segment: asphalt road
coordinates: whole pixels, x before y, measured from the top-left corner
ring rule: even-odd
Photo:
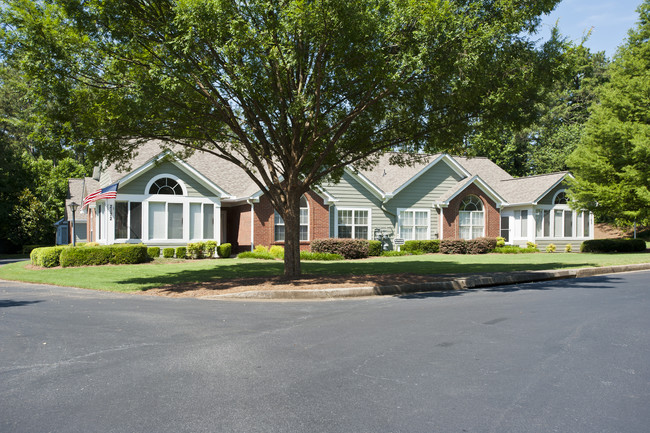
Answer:
[[[300,302],[253,302],[158,298],[0,281],[0,432],[511,432],[650,432],[650,272],[642,272],[461,292],[348,300]]]

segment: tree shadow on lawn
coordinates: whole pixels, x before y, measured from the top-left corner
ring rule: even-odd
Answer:
[[[465,295],[480,292],[485,292],[506,293],[522,291],[547,291],[565,288],[576,289],[611,289],[623,279],[621,277],[612,275],[602,275],[581,278],[569,279],[569,278],[557,280],[522,283],[489,287],[483,287],[464,290],[432,292],[424,292],[399,295],[395,295],[396,298],[403,299],[415,299],[440,298]]]
[[[119,284],[138,285],[142,292],[160,288],[167,294],[173,293],[178,294],[199,290],[217,292],[239,288],[239,291],[258,289],[270,290],[277,289],[287,289],[328,288],[352,286],[378,286],[436,281],[449,278],[451,274],[479,274],[495,272],[511,272],[596,266],[592,263],[562,263],[558,262],[538,264],[478,263],[466,264],[447,259],[438,261],[410,259],[402,259],[398,261],[379,261],[371,259],[330,262],[302,262],[303,276],[294,280],[283,279],[283,264],[279,261],[248,261],[239,263],[235,260],[220,263],[216,261],[214,267],[197,269],[187,268],[177,271],[171,271],[154,276],[132,277],[115,282]]]

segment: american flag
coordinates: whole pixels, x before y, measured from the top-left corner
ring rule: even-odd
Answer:
[[[118,183],[115,183],[104,188],[96,190],[92,193],[87,195],[83,200],[82,209],[91,203],[98,200],[111,199],[115,199],[117,194]]]

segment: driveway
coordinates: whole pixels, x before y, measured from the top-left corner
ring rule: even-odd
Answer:
[[[468,291],[335,301],[285,302],[214,301],[136,296],[0,281],[0,432],[452,432],[646,432],[650,423],[650,271]]]

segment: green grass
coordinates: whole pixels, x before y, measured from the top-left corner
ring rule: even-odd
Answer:
[[[158,259],[152,263],[136,265],[113,265],[93,267],[38,269],[26,269],[28,262],[19,262],[0,266],[0,279],[4,279],[123,292],[135,292],[171,284],[212,281],[231,278],[281,275],[283,271],[282,261],[266,261],[250,259],[230,259],[185,261],[170,259]],[[329,275],[406,273],[427,274],[497,272],[607,266],[650,262],[650,253],[611,254],[539,253],[532,254],[444,255],[439,254],[397,257],[380,257],[362,260],[302,262],[303,274],[325,274]]]

